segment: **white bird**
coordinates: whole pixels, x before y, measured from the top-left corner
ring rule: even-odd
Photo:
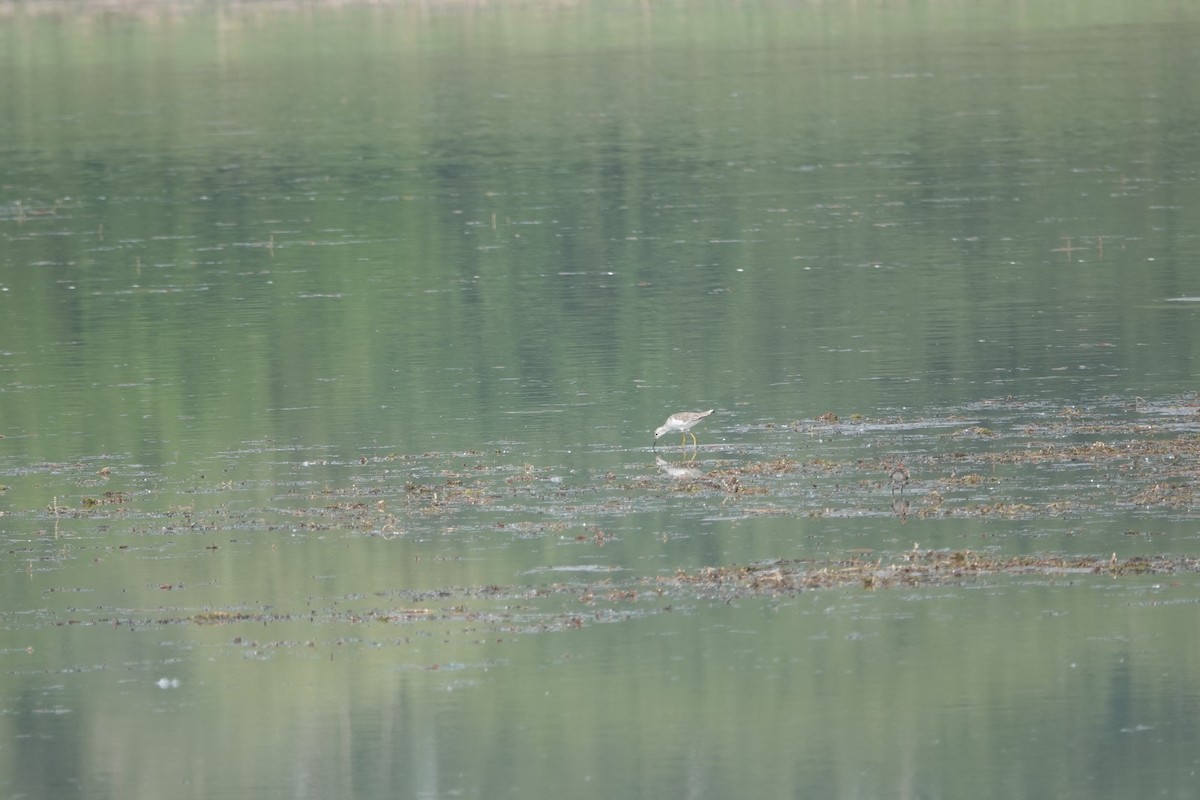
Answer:
[[[665,434],[671,432],[681,432],[681,447],[685,446],[687,434],[692,437],[694,446],[699,446],[694,434],[690,433],[690,429],[702,420],[713,413],[713,409],[701,412],[689,411],[673,413],[669,416],[664,424],[656,429],[654,433],[654,444]]]

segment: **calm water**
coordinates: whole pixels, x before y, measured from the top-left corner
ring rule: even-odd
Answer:
[[[1194,449],[1152,453],[1138,443],[1193,441],[1200,365],[1200,88],[1200,14],[1185,2],[873,7],[755,3],[664,8],[597,2],[564,9],[226,7],[199,12],[42,13],[0,6],[0,561],[0,797],[62,797],[1193,797],[1200,763],[1197,576],[995,575],[959,585],[752,595],[678,584],[676,572],[791,558],[825,564],[859,552],[886,559],[918,546],[1006,554],[1193,555],[1200,553]],[[672,410],[712,408],[693,454],[650,434]],[[987,459],[1047,447],[1125,448],[1121,458]],[[883,466],[903,457],[914,473],[898,517]]]

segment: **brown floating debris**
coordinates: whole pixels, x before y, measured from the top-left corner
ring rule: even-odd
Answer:
[[[721,586],[750,592],[834,588],[858,585],[871,589],[910,586],[958,584],[982,577],[1010,575],[1106,575],[1116,577],[1140,575],[1165,575],[1179,573],[1200,573],[1200,558],[1159,556],[1118,559],[1115,553],[1109,556],[991,556],[968,550],[942,551],[914,549],[887,562],[854,557],[841,561],[779,561],[758,565],[703,568],[694,573],[679,571],[672,579],[679,584]]]

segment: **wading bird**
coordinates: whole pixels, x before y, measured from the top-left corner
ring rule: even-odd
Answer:
[[[689,430],[702,420],[713,413],[713,409],[701,412],[688,411],[675,413],[669,416],[664,424],[655,430],[653,447],[657,440],[667,433],[672,432],[681,432],[681,447],[685,446],[686,436],[691,435],[694,446],[699,446],[694,434]]]

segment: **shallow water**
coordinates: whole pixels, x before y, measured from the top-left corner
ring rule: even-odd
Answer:
[[[227,8],[193,13],[5,14],[0,18],[0,137],[7,169],[0,192],[0,541],[8,555],[0,595],[0,786],[6,796],[704,796],[1191,796],[1197,765],[1195,616],[1200,579],[1184,566],[1197,547],[1196,232],[1188,223],[1197,183],[1195,14],[1176,5],[1011,10],[1001,4],[919,10],[763,6],[639,10],[596,3],[571,9]],[[990,569],[907,584],[840,582],[821,589],[699,580],[709,570],[795,568],[811,576],[878,561],[880,575],[930,551],[1000,562],[1008,557],[1166,558],[1180,570],[1154,574]],[[694,450],[650,434],[671,411],[712,407]],[[902,460],[912,477],[899,493],[888,474]]]

